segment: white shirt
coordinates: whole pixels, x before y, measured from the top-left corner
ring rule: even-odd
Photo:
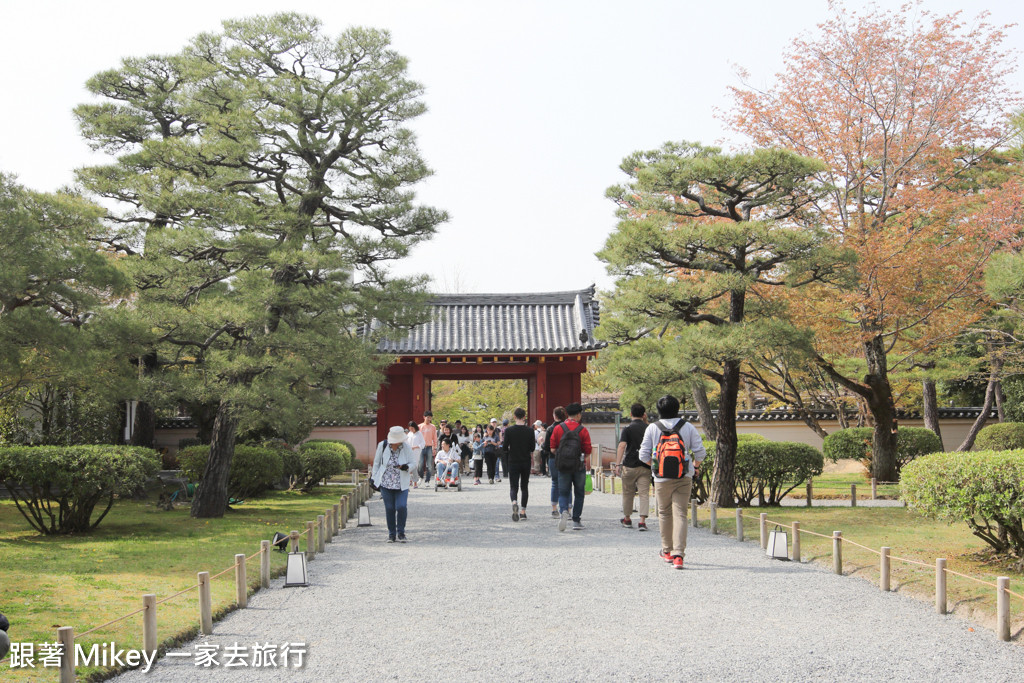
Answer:
[[[680,436],[686,450],[686,454],[689,461],[687,476],[692,478],[694,474],[693,462],[702,462],[706,456],[706,452],[699,434],[695,427],[687,421],[679,431]],[[667,429],[672,429],[681,419],[677,417],[659,420],[650,424],[645,431],[639,453],[639,459],[646,464],[651,464],[653,452],[663,433],[657,424],[659,423]],[[653,476],[654,481],[667,481],[663,478]]]
[[[412,450],[414,456],[418,458],[422,449],[426,445],[424,437],[418,430],[414,432],[410,432],[407,436],[406,441]]]

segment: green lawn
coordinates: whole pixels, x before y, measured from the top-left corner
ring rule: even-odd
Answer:
[[[302,530],[349,490],[342,486],[320,487],[312,493],[274,492],[239,505],[220,520],[190,519],[187,506],[164,512],[150,502],[119,501],[96,531],[86,535],[47,537],[34,533],[10,500],[0,501],[0,609],[11,621],[9,634],[13,642],[53,642],[58,626],[73,626],[77,634],[139,608],[143,593],[156,593],[157,600],[195,584],[199,570],[215,574],[233,565],[235,553],[250,555],[259,550],[260,540],[271,538],[276,531]],[[157,607],[160,642],[173,641],[198,631],[198,596],[194,590]],[[141,648],[141,614],[77,640],[86,645],[114,640],[122,648]],[[234,603],[234,573],[229,572],[211,582],[214,613],[231,609]],[[55,681],[56,669],[10,669],[7,660],[0,664],[4,681]],[[249,561],[247,576],[251,590],[259,583],[258,557]],[[273,552],[272,571],[284,568],[285,554]],[[98,669],[78,668],[82,681]]]

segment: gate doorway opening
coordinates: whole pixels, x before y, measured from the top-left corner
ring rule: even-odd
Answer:
[[[456,420],[460,420],[471,429],[478,424],[486,424],[492,417],[499,420],[508,419],[510,424],[514,422],[513,411],[518,407],[527,408],[529,404],[529,382],[525,379],[483,379],[481,380],[435,380],[430,382],[430,401],[435,423],[443,418],[452,423]]]

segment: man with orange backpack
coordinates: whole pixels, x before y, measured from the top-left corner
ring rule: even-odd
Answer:
[[[687,534],[687,515],[693,479],[697,466],[707,457],[699,433],[691,424],[679,418],[679,401],[671,395],[665,395],[658,400],[657,408],[660,419],[647,426],[640,448],[639,460],[651,464],[662,545],[661,557],[676,569],[683,569]]]

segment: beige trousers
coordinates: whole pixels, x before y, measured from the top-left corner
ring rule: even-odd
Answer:
[[[624,518],[630,518],[633,510],[634,497],[639,493],[639,504],[637,508],[641,517],[648,517],[650,508],[649,495],[652,481],[651,468],[639,466],[623,468],[622,483],[622,509]]]
[[[685,550],[687,538],[687,529],[688,511],[692,485],[692,478],[688,476],[681,479],[669,480],[655,482],[655,492],[662,546],[663,551],[673,556],[685,557]]]

